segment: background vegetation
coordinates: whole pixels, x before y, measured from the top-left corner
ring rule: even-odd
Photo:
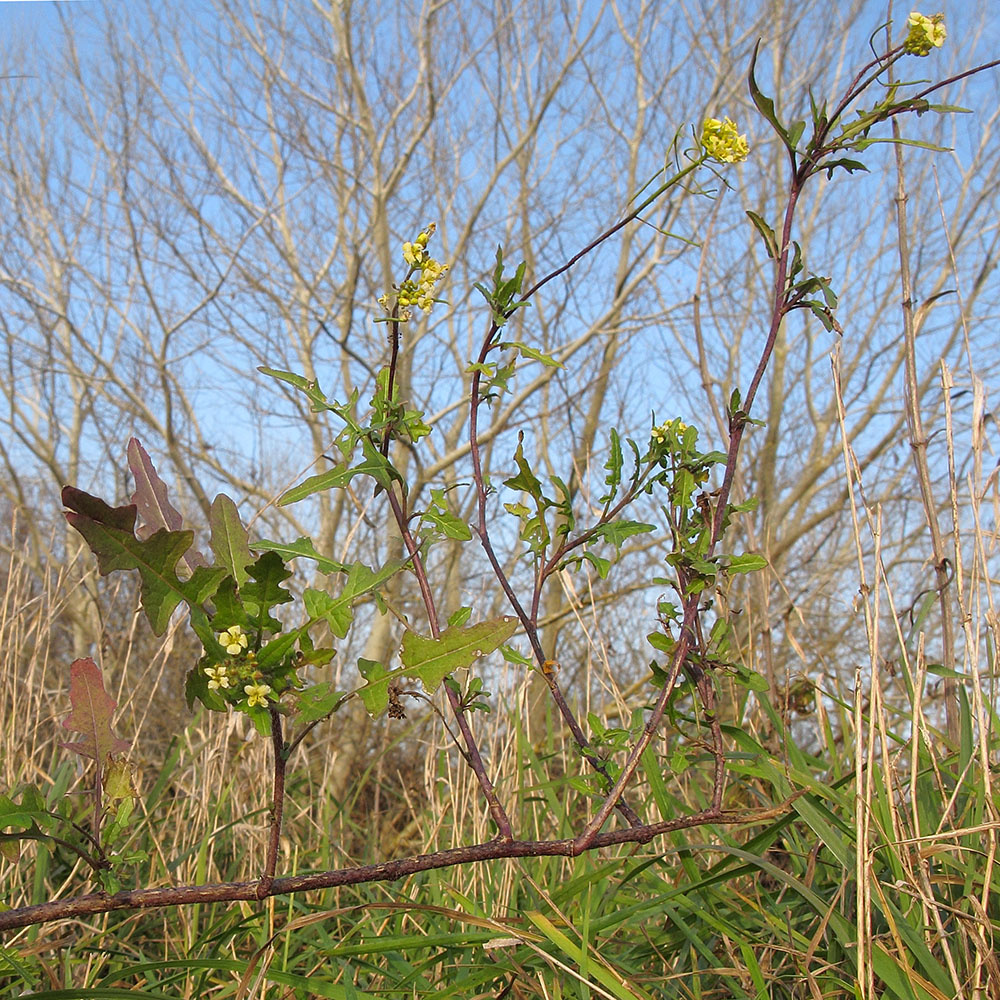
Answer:
[[[512,395],[497,403],[484,459],[498,480],[508,474],[519,431],[545,471],[576,470],[568,485],[584,499],[611,425],[643,441],[653,414],[699,424],[706,446],[724,446],[729,394],[748,380],[758,353],[772,272],[744,212],[773,216],[787,184],[787,159],[751,106],[745,83],[751,48],[763,37],[761,74],[785,118],[808,113],[808,97],[842,89],[886,12],[878,4],[662,5],[240,4],[212,5],[69,7],[46,45],[11,37],[0,55],[0,307],[5,589],[0,607],[1,790],[37,782],[83,803],[84,778],[59,744],[71,658],[93,655],[119,703],[119,730],[132,739],[142,810],[132,837],[165,885],[254,878],[267,832],[266,741],[248,737],[242,717],[187,713],[182,682],[200,648],[181,628],[156,641],[137,615],[137,593],[124,577],[101,578],[60,515],[59,488],[68,482],[125,500],[124,442],[140,436],[189,519],[205,518],[214,492],[227,490],[265,538],[310,534],[324,551],[383,560],[399,547],[382,500],[361,496],[280,509],[271,502],[327,449],[337,430],[258,374],[257,365],[301,371],[341,398],[368,388],[389,353],[374,301],[393,281],[400,242],[437,219],[436,254],[451,265],[446,299],[403,340],[401,392],[432,417],[428,451],[392,455],[415,492],[469,480],[462,392],[484,313],[473,284],[490,271],[496,246],[544,274],[619,216],[688,122],[724,112],[749,131],[753,157],[705,191],[681,192],[514,316],[515,334],[558,358],[565,368],[525,367]],[[945,98],[975,114],[909,122],[910,132],[953,153],[905,152],[906,228],[897,231],[897,166],[889,148],[866,159],[872,173],[816,184],[796,237],[840,294],[841,339],[810,318],[784,326],[736,487],[761,503],[734,530],[771,565],[728,593],[745,666],[767,680],[755,693],[734,685],[723,701],[731,754],[727,807],[757,810],[755,824],[711,827],[592,856],[504,861],[263,903],[120,914],[29,929],[3,943],[1,981],[23,994],[292,997],[1000,996],[995,858],[997,481],[991,396],[998,380],[996,76],[956,84]],[[372,722],[356,699],[293,760],[280,871],[320,870],[489,839],[478,788],[427,717]],[[669,540],[661,532],[632,539],[610,578],[565,573],[546,596],[544,640],[576,704],[603,725],[628,724],[648,701],[649,645]],[[584,814],[576,753],[529,674],[495,663],[483,749],[525,835],[565,836]],[[1,899],[12,907],[79,892],[86,874],[71,854],[42,841],[0,862]],[[710,791],[695,743],[662,770],[650,762],[640,792],[664,819],[702,808]],[[949,43],[913,71],[940,78],[997,55],[998,30],[973,11],[948,17]],[[484,617],[505,611],[474,548],[454,549],[432,566],[449,608],[473,603]],[[339,648],[331,681],[362,656],[381,660],[400,640],[393,619],[370,610],[370,626]],[[908,265],[915,308],[910,370],[901,316],[901,259]],[[387,599],[405,615],[417,598],[398,577]]]

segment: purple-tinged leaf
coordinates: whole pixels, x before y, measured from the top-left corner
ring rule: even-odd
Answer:
[[[111,755],[129,750],[130,742],[115,736],[112,727],[112,718],[116,703],[106,692],[100,670],[91,658],[76,659],[70,666],[70,696],[72,711],[62,724],[63,728],[84,734],[84,739],[75,743],[65,743],[59,744],[85,757],[96,760],[102,764]]]
[[[150,457],[137,438],[131,437],[127,445],[127,460],[135,481],[135,490],[131,499],[135,505],[141,518],[142,527],[137,534],[144,538],[161,528],[173,531],[180,530],[183,522],[182,515],[170,504],[167,494],[167,487],[158,475]]]
[[[161,528],[170,531],[179,531],[183,523],[182,515],[169,503],[167,486],[158,475],[151,459],[137,438],[131,437],[127,446],[127,460],[135,481],[135,491],[131,498],[140,518],[140,526],[136,532],[137,537],[144,540]],[[182,557],[182,563],[191,574],[198,565],[205,565],[206,561],[200,553],[193,549]]]
[[[159,529],[147,540],[138,539],[134,533],[136,505],[112,508],[101,500],[73,487],[65,487],[62,493],[68,522],[81,533],[98,559],[98,568],[103,576],[117,570],[138,570],[141,580],[141,597],[144,610],[155,633],[162,636],[174,610],[182,600],[191,606],[193,627],[204,642],[210,634],[205,613],[199,606],[212,595],[227,574],[224,568],[198,567],[189,580],[181,581],[176,574],[176,566],[193,541],[193,532]]]

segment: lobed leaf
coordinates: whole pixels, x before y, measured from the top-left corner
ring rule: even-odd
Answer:
[[[96,760],[103,764],[110,754],[128,751],[131,742],[115,736],[112,727],[113,712],[117,704],[106,691],[100,669],[90,657],[75,660],[70,667],[70,699],[72,707],[70,714],[62,723],[62,728],[84,734],[84,739],[74,743],[59,744],[85,757]]]
[[[311,538],[301,535],[295,542],[289,543],[267,540],[256,541],[253,545],[254,549],[275,552],[286,560],[298,557],[310,559],[316,562],[319,570],[324,574],[345,573],[349,571],[350,566],[318,553]]]
[[[158,475],[151,459],[137,438],[131,437],[128,442],[126,451],[128,464],[135,480],[136,488],[131,498],[141,519],[141,527],[136,532],[137,537],[145,538],[161,528],[171,531],[182,529],[183,517],[169,502],[166,485]],[[206,560],[197,550],[192,548],[181,556],[180,562],[190,575],[197,567],[206,565]]]
[[[67,521],[82,535],[97,558],[100,574],[106,575],[116,570],[137,570],[140,575],[140,592],[143,608],[155,633],[162,636],[174,610],[183,600],[192,606],[192,624],[205,624],[197,618],[197,605],[208,599],[227,574],[226,569],[199,567],[188,581],[180,581],[175,567],[193,542],[193,532],[159,529],[149,539],[141,540],[133,533],[138,509],[133,504],[113,509],[101,500],[73,487],[66,486],[62,492]]]
[[[248,531],[243,525],[234,501],[225,494],[218,494],[212,504],[210,515],[211,538],[210,545],[218,566],[224,567],[240,587],[250,577],[247,568],[255,559],[250,547]]]
[[[412,631],[407,631],[404,635],[399,658],[407,671],[419,677],[428,693],[433,693],[447,674],[471,665],[475,660],[492,652],[516,631],[519,623],[515,617],[507,616],[478,623],[471,626],[446,628],[437,639],[422,636]]]
[[[273,552],[264,552],[248,569],[250,579],[240,589],[239,598],[258,631],[281,632],[282,624],[271,615],[270,611],[274,606],[291,602],[293,597],[281,584],[292,575],[278,554]]]
[[[427,694],[433,694],[448,675],[456,670],[470,666],[475,660],[496,650],[516,631],[519,622],[513,617],[507,616],[464,627],[449,627],[436,639],[406,631],[399,654],[403,667],[390,671],[384,665],[363,659],[359,660],[359,669],[368,683],[357,691],[370,715],[378,716],[389,704],[389,685],[408,678],[419,679]],[[505,650],[505,657],[511,651]]]

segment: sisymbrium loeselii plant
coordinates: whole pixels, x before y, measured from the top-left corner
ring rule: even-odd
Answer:
[[[557,358],[507,333],[512,316],[530,308],[537,291],[634,222],[673,188],[694,184],[706,172],[736,185],[738,165],[753,153],[746,135],[729,116],[709,117],[686,143],[675,138],[665,167],[633,195],[626,213],[557,269],[535,277],[523,262],[510,269],[499,246],[492,274],[475,286],[483,298],[482,333],[467,370],[469,476],[476,507],[472,524],[460,518],[444,483],[419,500],[392,459],[394,443],[418,452],[431,429],[425,415],[399,393],[399,348],[408,324],[433,312],[447,283],[448,266],[433,257],[434,224],[402,243],[398,281],[377,299],[390,350],[363,410],[360,387],[343,402],[327,397],[317,379],[270,368],[261,371],[304,395],[314,412],[332,414],[340,430],[323,458],[330,466],[286,490],[276,502],[290,506],[322,492],[364,488],[382,497],[402,543],[402,557],[377,566],[337,559],[306,536],[287,542],[253,538],[231,497],[216,496],[201,548],[138,440],[128,441],[127,460],[137,485],[129,503],[115,506],[68,485],[61,494],[68,520],[92,548],[101,573],[137,573],[145,617],[159,635],[182,608],[203,650],[186,675],[186,699],[214,713],[242,713],[271,745],[271,804],[267,855],[259,879],[215,885],[147,887],[132,878],[145,859],[128,851],[126,834],[133,797],[125,741],[113,734],[113,706],[93,661],[77,661],[71,668],[73,713],[66,726],[85,733],[83,742],[66,746],[94,762],[95,807],[91,829],[69,821],[32,786],[0,798],[0,834],[4,844],[47,837],[89,864],[98,891],[0,913],[0,930],[112,910],[229,900],[260,900],[273,895],[386,879],[489,859],[553,855],[575,856],[598,847],[650,841],[666,833],[711,824],[752,822],[752,811],[726,808],[727,743],[717,706],[722,675],[751,688],[759,680],[735,662],[729,623],[718,596],[733,575],[757,571],[767,564],[757,553],[727,550],[727,527],[754,503],[733,504],[731,497],[744,439],[781,324],[798,309],[814,314],[833,338],[841,332],[830,278],[809,269],[795,236],[797,203],[813,177],[863,171],[869,146],[890,140],[925,147],[918,139],[887,139],[881,127],[900,117],[964,110],[930,101],[950,80],[917,87],[885,82],[888,67],[909,56],[926,57],[946,40],[944,18],[913,13],[904,39],[862,64],[844,91],[824,102],[809,98],[809,119],[784,121],[757,82],[755,48],[747,79],[751,101],[784,148],[791,169],[780,218],[746,213],[772,264],[772,295],[751,380],[730,392],[727,435],[715,448],[701,445],[705,433],[688,414],[652,425],[648,439],[639,442],[610,429],[597,502],[583,506],[566,485],[573,471],[543,473],[520,438],[504,471],[486,467],[483,446],[494,402],[511,392],[521,364],[559,365]],[[400,718],[415,701],[431,702],[477,782],[495,833],[491,840],[365,866],[289,876],[277,873],[287,766],[310,730],[330,722],[350,699],[359,699],[372,717]],[[629,538],[661,529],[667,539],[663,591],[648,640],[655,651],[643,707],[626,726],[611,728],[576,713],[557,662],[545,655],[538,627],[542,595],[558,573],[584,569],[608,578]],[[495,652],[540,678],[579,752],[580,773],[573,779],[587,817],[569,837],[523,840],[477,741],[476,720],[491,704],[482,661]],[[396,657],[383,663],[359,658],[353,687],[338,691],[323,677],[339,643],[358,625],[361,601],[387,615],[386,584],[402,574],[420,593],[421,620],[404,620]],[[640,768],[683,752],[682,738],[699,748],[709,763],[710,794],[703,808],[669,820],[651,818],[629,792]],[[428,554],[443,540],[480,547],[507,602],[506,615],[482,618],[470,606],[447,614],[428,571]],[[650,746],[682,699],[690,728],[651,758]],[[636,517],[652,500],[663,514],[658,525]],[[499,481],[515,499],[501,500]]]

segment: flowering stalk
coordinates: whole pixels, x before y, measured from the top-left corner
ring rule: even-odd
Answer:
[[[507,306],[494,312],[477,359],[473,365],[470,395],[470,453],[477,490],[478,522],[476,531],[497,579],[528,638],[536,664],[564,721],[569,728],[584,757],[604,779],[609,790],[615,787],[606,764],[595,751],[567,702],[559,684],[554,670],[546,658],[537,633],[537,615],[541,584],[571,549],[584,544],[592,533],[585,533],[571,542],[567,540],[537,573],[530,610],[526,610],[515,593],[496,555],[490,538],[487,508],[488,491],[482,467],[479,445],[478,416],[482,399],[481,378],[488,355],[498,347],[501,327],[515,310],[531,299],[544,285],[565,272],[635,219],[666,192],[681,182],[710,160],[722,163],[738,163],[749,155],[749,144],[731,119],[713,119],[704,122],[700,144],[701,152],[694,160],[657,188],[625,216],[558,268],[547,274]],[[612,799],[609,791],[609,810],[617,808],[634,829],[643,825],[635,811],[617,795]],[[604,512],[601,521],[613,519],[634,498],[640,487],[636,482],[614,507]]]
[[[403,242],[402,254],[408,270],[403,281],[395,290],[395,296],[385,293],[376,300],[386,313],[385,321],[390,325],[390,358],[386,388],[386,401],[390,406],[394,396],[400,338],[400,324],[410,322],[413,306],[428,314],[438,299],[433,296],[436,288],[450,268],[430,256],[427,246],[436,229],[436,223],[431,223],[412,241]],[[387,458],[391,439],[391,427],[387,427],[383,436],[380,449],[383,456]],[[375,491],[376,496],[380,491],[378,485]]]

